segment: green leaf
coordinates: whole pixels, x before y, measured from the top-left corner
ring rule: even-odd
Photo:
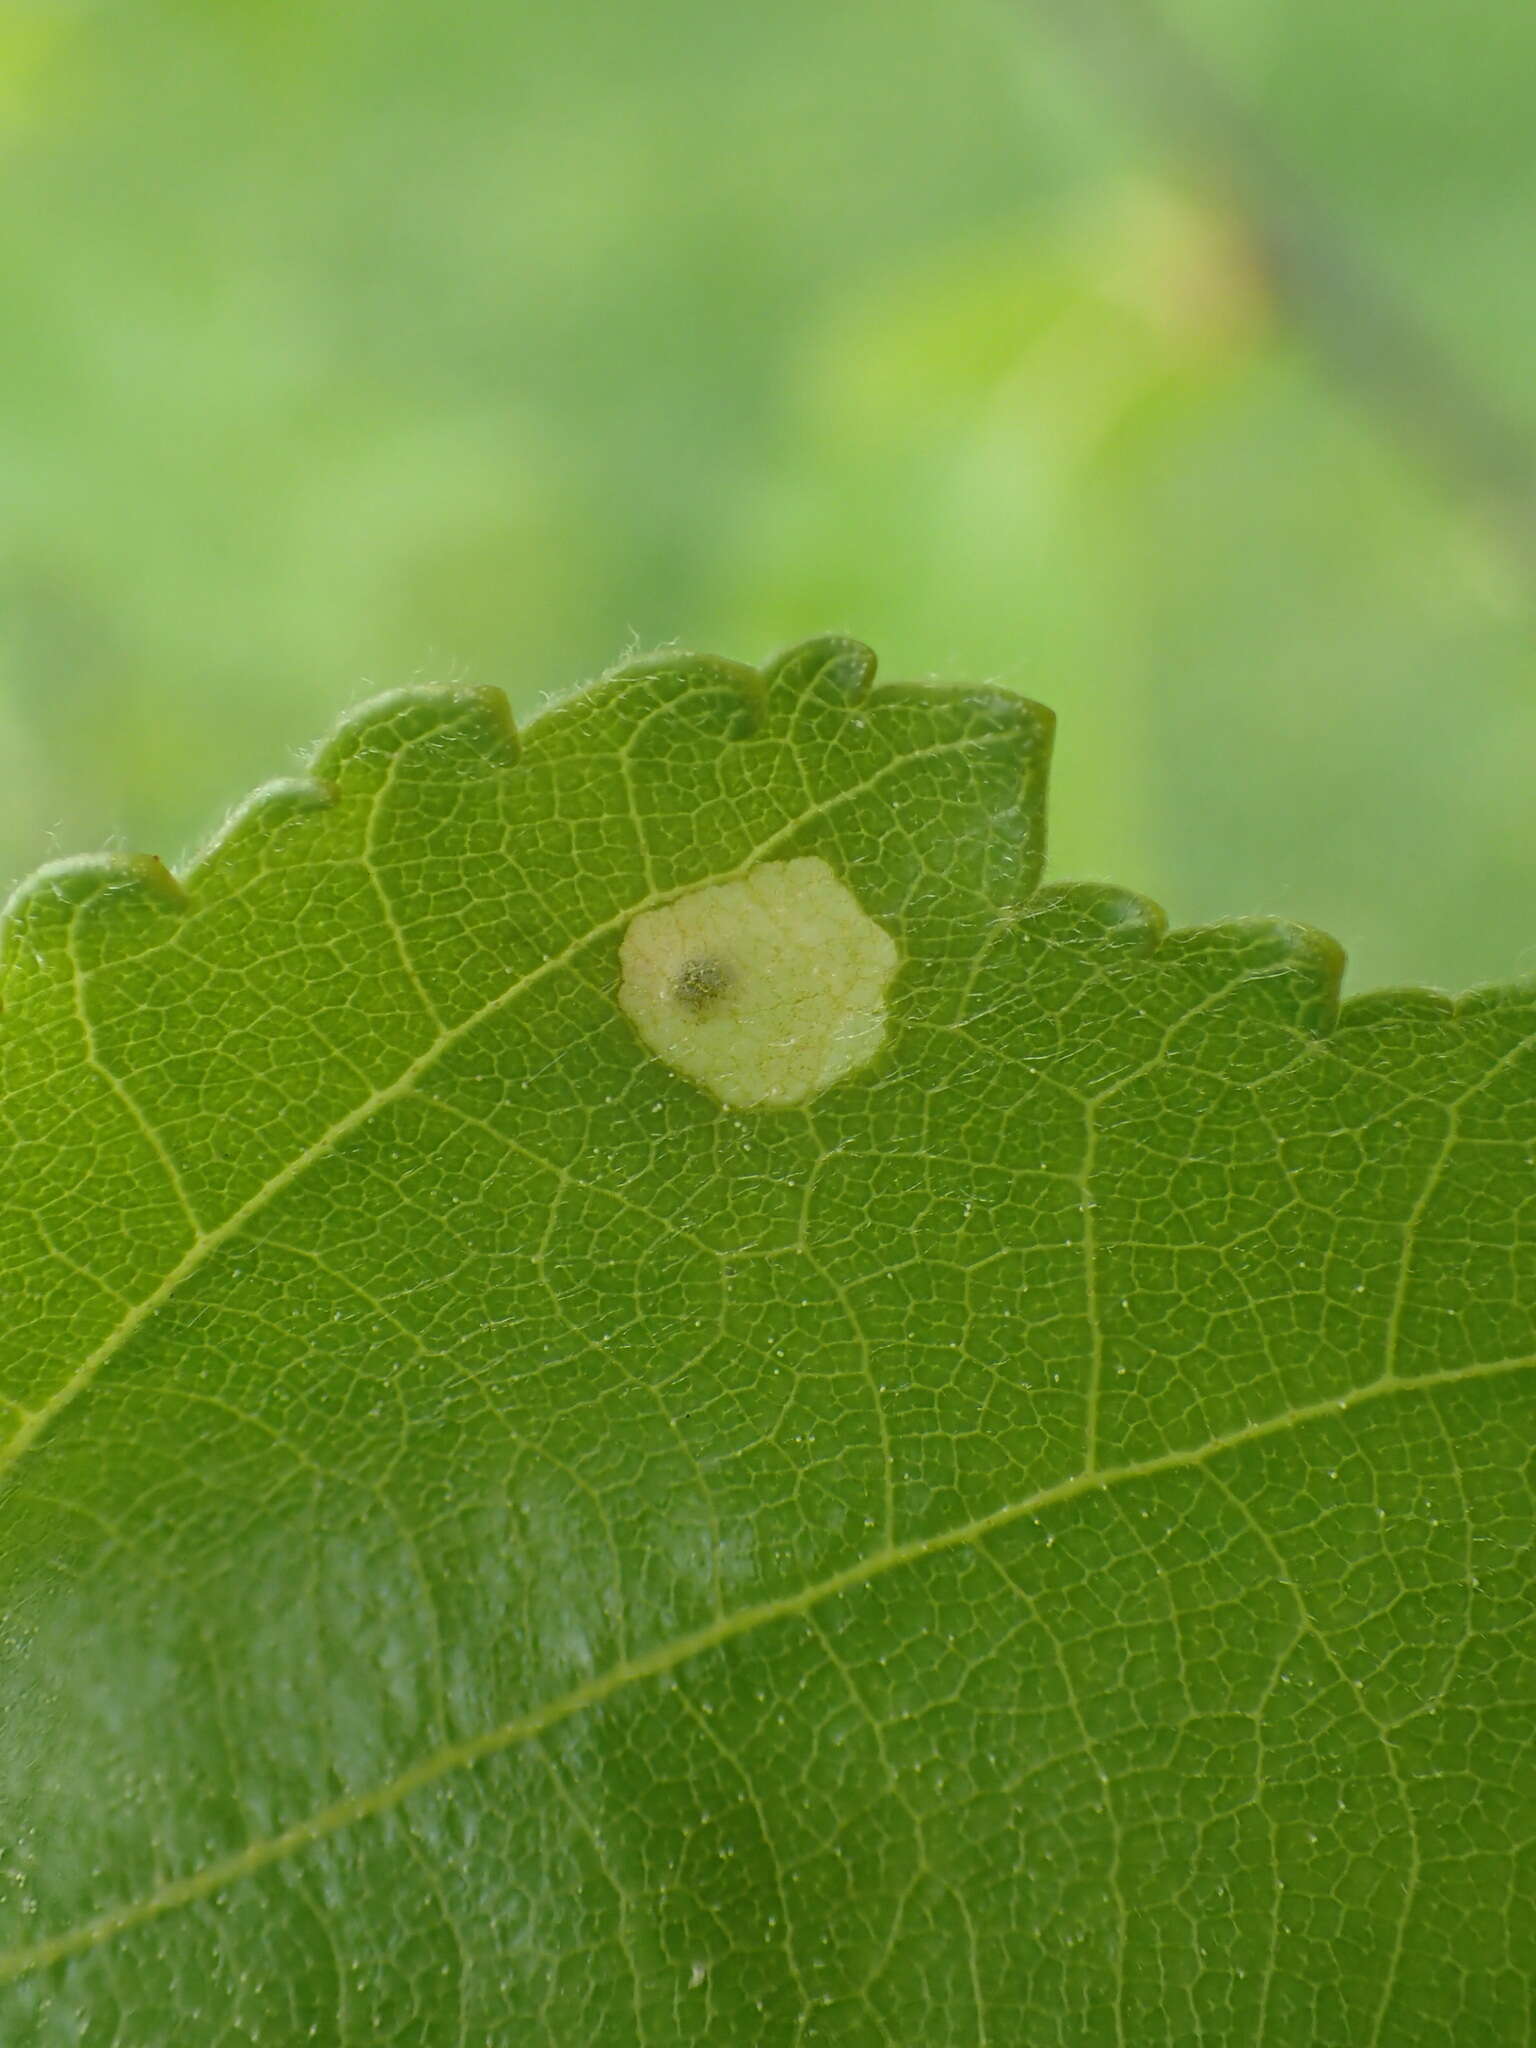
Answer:
[[[411,691],[360,711],[299,781],[262,792],[179,887],[155,863],[103,859],[45,869],[13,904],[4,963],[4,1369],[0,2040],[12,2044],[573,2043],[1462,2043],[1523,2039],[1536,1964],[1531,1445],[1536,1438],[1536,993],[1337,998],[1332,944],[1274,921],[1165,934],[1151,906],[1105,887],[1040,888],[1048,715],[990,691],[869,687],[864,651],[828,640],[757,671],[683,656],[638,664],[546,713],[518,744],[495,691]],[[858,978],[855,1048],[751,1108],[652,1049],[620,999],[634,920],[646,941],[704,915],[677,1001],[737,1001],[751,1061],[792,973],[812,1034]],[[795,921],[795,877],[829,870],[842,924]]]

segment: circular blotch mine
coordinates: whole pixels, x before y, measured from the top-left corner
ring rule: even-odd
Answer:
[[[650,1051],[731,1109],[789,1106],[808,1100],[866,1063],[884,1042],[887,992],[900,957],[894,940],[863,908],[823,858],[811,856],[764,864],[738,880],[701,888],[633,919],[621,941],[619,1004]]]

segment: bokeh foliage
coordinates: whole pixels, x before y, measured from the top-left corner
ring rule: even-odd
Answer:
[[[0,474],[0,874],[103,842],[175,855],[361,690],[442,674],[501,684],[524,709],[638,644],[675,640],[748,658],[818,628],[848,628],[882,645],[887,672],[1000,678],[1056,706],[1062,721],[1053,866],[1148,888],[1181,920],[1280,910],[1329,928],[1352,950],[1354,983],[1505,976],[1536,958],[1528,778],[1536,747],[1531,564],[1413,444],[1412,406],[1341,379],[1258,249],[1245,209],[1165,104],[1146,123],[1056,36],[1038,8],[859,0],[723,9],[698,0],[430,7],[420,0],[92,5],[22,0],[0,12]],[[1325,219],[1509,421],[1513,461],[1531,419],[1534,16],[1516,0],[1481,0],[1466,20],[1427,0],[1163,0],[1171,24],[1317,196]]]

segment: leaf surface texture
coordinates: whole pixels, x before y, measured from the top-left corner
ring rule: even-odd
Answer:
[[[871,685],[862,649],[823,640],[760,671],[670,655],[625,669],[514,732],[495,691],[413,691],[364,708],[296,781],[262,791],[180,884],[147,861],[60,863],[14,902],[4,952],[0,1552],[6,1636],[0,1675],[0,2037],[8,2044],[867,2044],[1447,2043],[1524,2039],[1533,1976],[1532,1507],[1536,999],[1529,988],[1337,1001],[1337,950],[1304,929],[1263,920],[1168,934],[1152,906],[1103,886],[1041,887],[1048,714],[993,691]],[[733,1111],[647,1050],[618,1002],[622,939],[636,917],[777,863],[824,862],[898,949],[884,1040],[870,1061],[802,1103]]]

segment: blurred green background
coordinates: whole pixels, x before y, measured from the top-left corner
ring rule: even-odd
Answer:
[[[282,772],[350,699],[424,676],[499,682],[523,712],[637,647],[672,641],[754,659],[812,631],[848,629],[878,646],[885,674],[1006,681],[1059,711],[1054,871],[1108,876],[1159,897],[1178,921],[1273,910],[1324,926],[1350,947],[1353,987],[1413,978],[1455,985],[1536,968],[1536,542],[1525,437],[1536,429],[1536,10],[1519,0],[1164,0],[1157,19],[1137,0],[783,0],[769,9],[680,0],[425,5],[423,0],[0,1],[0,874],[104,843],[181,855],[252,782]],[[1275,248],[1265,214],[1291,212],[1305,191],[1296,246]]]

